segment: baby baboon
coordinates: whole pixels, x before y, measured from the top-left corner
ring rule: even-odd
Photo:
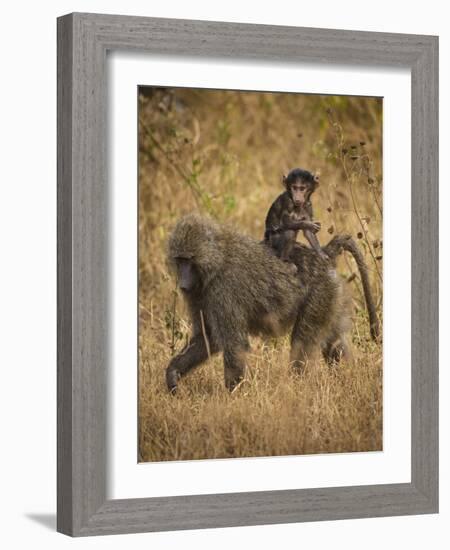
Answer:
[[[177,280],[187,302],[192,324],[192,336],[183,350],[172,359],[166,371],[166,381],[169,390],[175,393],[179,379],[212,355],[223,350],[225,385],[232,392],[244,377],[246,352],[249,348],[248,335],[279,336],[291,329],[291,363],[300,371],[319,348],[329,363],[350,355],[346,334],[350,327],[349,302],[342,279],[337,276],[332,261],[324,263],[313,250],[306,246],[296,245],[291,255],[299,271],[298,275],[293,274],[289,266],[277,258],[266,245],[200,215],[192,214],[182,218],[177,224],[169,239],[168,260],[177,275]],[[336,242],[336,237],[325,248],[331,259],[341,252],[343,245]]]
[[[299,229],[303,231],[305,237],[311,246],[322,259],[329,259],[323,251],[316,235],[321,226],[319,222],[313,220],[313,212],[311,198],[319,183],[319,178],[311,172],[297,168],[290,171],[288,175],[283,177],[283,183],[286,189],[271,205],[266,218],[264,239],[275,251],[278,257],[287,262],[291,261],[290,257],[294,247]]]

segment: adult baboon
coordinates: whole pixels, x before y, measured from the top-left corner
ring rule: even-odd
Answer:
[[[346,334],[350,328],[349,299],[341,278],[337,276],[332,261],[326,263],[309,247],[296,245],[291,254],[299,273],[293,274],[290,266],[275,256],[267,245],[196,214],[191,214],[181,218],[170,236],[168,251],[169,262],[177,275],[177,281],[187,302],[192,324],[192,336],[185,348],[172,359],[166,371],[166,380],[169,391],[175,392],[179,378],[206,360],[209,356],[223,350],[225,385],[232,392],[244,377],[246,352],[249,348],[248,335],[277,337],[291,329],[291,364],[300,371],[320,348],[327,362],[339,361],[341,357],[351,355]],[[324,249],[331,259],[335,258],[344,245],[335,237]]]

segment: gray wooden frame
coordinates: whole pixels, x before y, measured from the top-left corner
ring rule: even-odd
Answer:
[[[57,530],[74,536],[250,525],[431,513],[438,512],[438,37],[427,36],[133,17],[76,13],[58,18],[58,479]],[[107,50],[130,50],[160,54],[257,59],[281,61],[408,67],[412,72],[412,482],[398,484],[119,500],[106,500],[106,405],[108,318],[107,284],[108,222],[108,188],[106,168],[106,54]]]

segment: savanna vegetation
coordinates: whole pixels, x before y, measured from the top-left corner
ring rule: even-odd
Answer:
[[[183,379],[176,396],[168,395],[164,375],[169,359],[184,345],[190,330],[187,313],[165,262],[166,241],[171,228],[182,214],[197,210],[236,227],[241,231],[262,240],[267,209],[282,190],[282,174],[297,166],[320,174],[320,185],[314,196],[315,218],[323,223],[318,238],[324,244],[336,233],[350,233],[358,242],[365,255],[381,321],[382,313],[382,100],[377,98],[153,88],[141,88],[139,96],[139,455],[141,461],[179,460],[381,450],[382,446],[382,344],[371,341],[358,271],[351,257],[341,257],[338,272],[347,279],[353,298],[353,330],[354,362],[331,369],[322,363],[310,368],[301,377],[289,369],[289,336],[272,341],[253,340],[245,382],[231,396],[224,386],[221,356],[215,357]]]

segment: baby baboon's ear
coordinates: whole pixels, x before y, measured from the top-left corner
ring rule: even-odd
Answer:
[[[283,185],[287,188],[287,176],[288,175],[284,174],[282,176],[282,181]]]
[[[319,185],[320,175],[319,173],[315,173],[313,176],[314,182],[317,187]]]

